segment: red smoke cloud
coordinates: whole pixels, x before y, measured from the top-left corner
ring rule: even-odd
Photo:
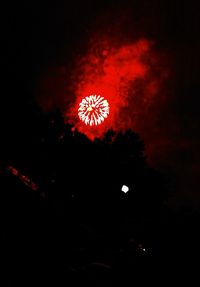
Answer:
[[[67,121],[71,124],[80,132],[85,134],[92,141],[95,137],[102,138],[110,128],[117,132],[130,129],[141,134],[142,138],[146,140],[149,136],[156,128],[156,124],[158,113],[161,107],[161,103],[164,103],[164,94],[161,89],[163,80],[166,78],[167,72],[161,68],[161,59],[153,50],[153,43],[145,39],[141,39],[132,43],[121,44],[113,44],[112,40],[106,39],[92,45],[87,54],[78,61],[77,68],[73,73],[73,79],[72,87],[74,100],[73,98],[69,108],[67,108],[65,116]],[[110,113],[107,119],[99,126],[87,126],[78,119],[78,107],[83,98],[90,95],[100,95],[109,101],[110,109]]]
[[[47,110],[57,107],[62,110],[66,123],[70,123],[73,128],[86,135],[91,141],[97,137],[102,139],[107,131],[111,129],[117,132],[123,132],[129,129],[140,134],[141,139],[145,141],[146,153],[152,162],[154,157],[158,157],[160,153],[164,153],[169,143],[165,132],[163,132],[162,125],[163,115],[166,108],[165,104],[170,101],[166,97],[166,85],[162,83],[166,80],[168,72],[165,63],[165,57],[156,52],[152,42],[144,38],[130,42],[115,39],[103,36],[105,38],[94,38],[87,52],[81,57],[77,57],[76,63],[69,77],[68,70],[64,68],[57,70],[50,71],[46,78],[42,77],[42,82],[39,93],[42,106]],[[109,102],[110,110],[109,116],[101,125],[95,126],[87,126],[78,118],[78,111],[79,105],[82,99],[91,95],[101,95]]]

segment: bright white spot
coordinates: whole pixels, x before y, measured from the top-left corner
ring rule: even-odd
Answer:
[[[96,126],[100,124],[108,117],[109,113],[109,105],[107,101],[102,96],[98,95],[91,95],[88,97],[84,98],[80,104],[79,103],[78,115],[81,121],[82,121],[87,125],[93,126],[96,125]]]
[[[129,191],[129,187],[125,185],[123,185],[121,189],[124,193],[127,193]]]
[[[142,249],[145,253],[146,249],[145,248]]]

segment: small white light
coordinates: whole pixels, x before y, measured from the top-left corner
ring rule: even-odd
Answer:
[[[121,189],[124,193],[127,193],[129,191],[129,187],[125,185],[123,185]]]

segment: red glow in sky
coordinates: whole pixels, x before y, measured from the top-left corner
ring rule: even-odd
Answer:
[[[107,36],[101,37],[100,34],[98,38],[91,39],[89,48],[83,56],[77,56],[76,63],[71,72],[71,77],[65,75],[65,68],[51,70],[47,76],[43,78],[39,93],[40,97],[40,102],[45,110],[50,110],[57,107],[62,110],[66,123],[70,123],[73,128],[84,134],[91,140],[98,138],[102,139],[108,130],[112,129],[116,132],[125,132],[128,128],[139,134],[141,138],[145,142],[146,152],[148,156],[153,157],[157,154],[163,153],[168,147],[168,140],[166,132],[162,129],[163,124],[164,114],[166,103],[170,100],[166,96],[166,80],[168,72],[162,57],[155,51],[153,42],[143,38],[133,41],[124,41],[118,40],[116,36],[114,42],[111,37]],[[109,116],[99,125],[86,125],[84,121],[80,120],[78,113],[82,100],[92,95],[101,95],[109,104]]]
[[[92,140],[96,137],[102,138],[109,129],[117,131],[124,131],[130,128],[135,131],[140,133],[149,125],[144,123],[148,120],[148,116],[151,109],[158,94],[161,79],[159,74],[156,77],[157,60],[155,55],[152,50],[152,44],[147,39],[141,39],[133,43],[117,45],[113,45],[111,40],[107,39],[106,41],[100,41],[92,46],[86,55],[82,58],[78,64],[78,68],[74,72],[74,79],[76,79],[73,84],[74,92],[74,98],[70,107],[66,112],[66,118],[79,132],[83,133]],[[90,95],[97,95],[101,95],[108,100],[110,107],[110,113],[108,118],[99,126],[86,126],[79,118],[77,114],[78,107],[82,99]]]

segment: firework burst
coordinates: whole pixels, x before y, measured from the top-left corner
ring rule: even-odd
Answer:
[[[107,118],[109,114],[109,105],[107,100],[103,97],[99,95],[90,95],[82,100],[80,104],[79,103],[78,115],[81,121],[82,121],[87,125],[93,126],[96,125],[96,126],[102,124],[100,123],[104,122],[105,118]]]

